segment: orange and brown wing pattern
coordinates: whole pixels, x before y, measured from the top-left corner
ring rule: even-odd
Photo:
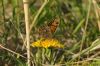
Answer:
[[[40,37],[45,38],[51,38],[53,33],[55,32],[59,24],[59,19],[55,19],[48,24],[46,24],[40,27],[38,31],[40,36]]]
[[[59,25],[59,19],[54,19],[53,21],[48,24],[48,25],[50,28],[51,33],[54,33]]]

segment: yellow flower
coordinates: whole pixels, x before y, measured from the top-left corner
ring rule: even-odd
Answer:
[[[32,47],[42,47],[46,48],[51,47],[59,48],[63,48],[65,46],[61,44],[58,40],[54,39],[42,39],[44,38],[41,39],[37,41],[32,43]]]
[[[43,39],[41,39],[37,41],[32,43],[31,46],[34,47],[42,47],[41,44],[41,40]]]

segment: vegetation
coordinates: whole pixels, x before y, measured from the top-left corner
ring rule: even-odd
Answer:
[[[24,2],[21,0],[0,0],[0,66],[100,66],[100,39],[99,34],[100,36],[100,1],[98,0],[28,0],[28,2]],[[47,24],[53,20],[53,19],[58,18],[59,20],[59,25],[56,30],[52,35],[54,37],[50,38],[40,38],[40,33],[39,35],[38,29],[42,27],[42,26],[48,26],[45,24]],[[29,4],[29,8],[28,6],[29,12],[29,16],[27,16],[29,20],[29,24],[30,28],[28,31],[31,34],[28,34],[30,36],[29,40],[30,38],[29,44],[30,42],[30,49],[28,53],[27,42],[27,29],[25,26],[28,24],[26,23],[25,22],[25,13],[24,4]],[[49,33],[44,33],[42,34],[46,35]],[[27,63],[28,59],[30,63]],[[29,57],[30,57],[30,59],[26,58]],[[43,30],[47,28],[45,27],[45,28]],[[29,56],[26,55],[30,54],[29,55]]]

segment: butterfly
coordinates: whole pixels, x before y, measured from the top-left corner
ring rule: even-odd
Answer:
[[[57,18],[55,19],[54,19],[50,22],[41,26],[38,30],[39,34],[40,37],[45,38],[52,38],[54,33],[55,33],[56,30],[59,25],[60,20]]]

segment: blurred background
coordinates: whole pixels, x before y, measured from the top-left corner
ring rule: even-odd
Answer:
[[[41,60],[41,58],[38,58],[38,61],[36,61],[37,57],[37,54],[41,54],[36,52],[39,50],[36,48],[32,48],[31,46],[31,52],[32,58],[31,60],[32,66],[50,66],[48,65],[55,66],[98,66],[100,65],[100,0],[29,0],[28,5],[29,3],[29,18],[30,26],[32,25],[32,28],[30,32],[30,38],[31,42],[30,43],[37,41],[39,36],[39,34],[37,31],[39,27],[40,29],[43,24],[45,27],[45,22],[49,23],[50,22],[57,17],[59,17],[59,25],[56,30],[52,35],[60,42],[65,46],[64,49],[53,49],[48,52],[50,53],[50,57],[44,55]],[[26,61],[27,59],[20,56],[20,55],[12,53],[14,52],[19,53],[24,56],[26,57],[26,53],[25,40],[26,35],[25,28],[24,14],[23,1],[21,0],[0,0],[0,66],[27,66]],[[40,14],[39,12],[40,8],[44,5],[45,2],[47,4],[42,8]],[[35,22],[33,27],[32,23],[33,25],[34,20],[37,16],[37,18]],[[43,54],[43,49],[41,51]],[[53,55],[52,59],[51,56],[51,55]],[[47,55],[49,55],[48,53],[47,53],[46,51]]]

